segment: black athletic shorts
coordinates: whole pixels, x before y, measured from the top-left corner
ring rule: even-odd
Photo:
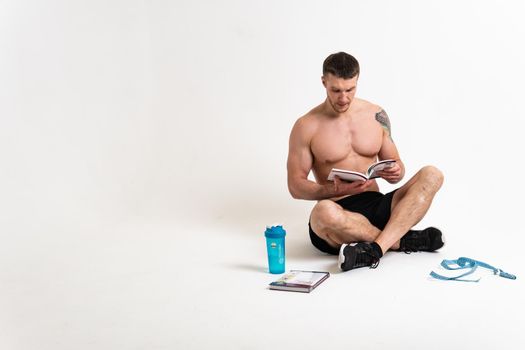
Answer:
[[[382,231],[389,220],[391,211],[391,204],[393,196],[396,190],[385,194],[373,191],[369,191],[346,197],[335,202],[340,205],[345,209],[352,212],[359,213],[366,217],[370,223]],[[328,244],[325,240],[321,238],[313,231],[309,221],[309,233],[312,244],[318,249],[323,252],[335,255],[339,254],[339,248],[335,248]]]

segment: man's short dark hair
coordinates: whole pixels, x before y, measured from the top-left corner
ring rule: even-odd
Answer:
[[[352,56],[344,52],[339,52],[330,55],[326,58],[323,64],[323,76],[329,73],[337,77],[345,79],[350,79],[358,75],[359,75],[360,70],[358,61]]]

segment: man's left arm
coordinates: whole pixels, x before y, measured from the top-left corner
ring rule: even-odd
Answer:
[[[383,135],[381,148],[378,155],[379,160],[391,159],[395,159],[396,163],[391,167],[378,172],[379,177],[380,176],[390,183],[393,184],[400,182],[403,178],[405,174],[405,168],[403,163],[400,158],[397,148],[392,138],[391,125],[390,120],[386,112],[382,109],[374,115],[376,120],[383,129]]]

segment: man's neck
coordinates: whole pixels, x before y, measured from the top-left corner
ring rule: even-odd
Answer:
[[[346,111],[342,112],[339,112],[335,110],[328,98],[326,98],[324,103],[323,106],[324,114],[330,118],[336,119],[341,118],[345,118],[350,117],[350,113],[353,103],[351,103],[349,107]]]

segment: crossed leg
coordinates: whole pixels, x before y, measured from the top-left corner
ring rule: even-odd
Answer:
[[[416,224],[422,219],[428,210],[434,197],[442,185],[443,181],[443,176],[440,170],[432,166],[426,166],[418,172],[405,184],[395,192],[392,200],[390,219],[382,231],[375,227],[363,215],[345,210],[332,200],[323,200],[317,203],[311,212],[310,223],[312,228],[320,238],[324,239],[332,246],[338,248],[342,243],[365,242],[376,242],[381,248],[384,254],[388,249],[398,249],[400,239]]]

